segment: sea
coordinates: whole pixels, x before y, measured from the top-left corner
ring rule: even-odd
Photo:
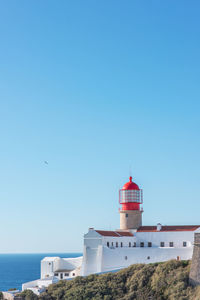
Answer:
[[[0,254],[0,291],[7,291],[8,289],[15,288],[21,290],[22,288],[22,283],[35,280],[40,278],[40,263],[43,258],[47,256],[58,256],[63,258],[72,257],[77,257],[82,255],[82,253],[42,253],[38,254]]]

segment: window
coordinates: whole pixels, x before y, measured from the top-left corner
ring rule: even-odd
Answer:
[[[183,243],[183,247],[187,247],[187,242],[184,241]]]
[[[131,247],[131,242],[129,242],[129,247]]]
[[[169,247],[174,247],[173,242],[169,242]]]
[[[148,242],[148,247],[152,247],[152,243],[150,242]]]
[[[69,273],[65,273],[65,276],[69,276]]]
[[[116,247],[118,247],[118,242],[116,242]]]
[[[134,242],[133,245],[133,247],[136,247],[136,242]]]
[[[148,256],[147,258],[149,261],[150,257],[150,256]]]
[[[58,273],[54,273],[54,276],[58,276]]]
[[[112,245],[113,248],[113,242],[111,243]]]
[[[109,247],[109,242],[107,242],[107,247]]]
[[[125,256],[125,260],[129,259],[127,258],[129,257]]]
[[[73,273],[72,276],[75,276],[75,273]]]
[[[60,279],[63,279],[63,273],[60,273]]]
[[[144,247],[144,242],[140,242],[140,247]]]
[[[160,242],[160,247],[165,247],[165,243],[164,242]]]
[[[50,265],[51,265],[50,261],[49,264]]]
[[[126,212],[126,218],[128,218],[128,214]]]
[[[123,247],[123,243],[121,241],[121,247]]]

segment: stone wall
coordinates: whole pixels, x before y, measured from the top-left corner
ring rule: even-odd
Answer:
[[[200,232],[196,232],[194,235],[194,246],[193,251],[192,262],[189,277],[189,281],[191,285],[195,286],[200,284]]]
[[[142,226],[142,213],[141,211],[133,210],[129,210],[125,211],[120,211],[120,229],[124,230],[129,229],[136,229]]]

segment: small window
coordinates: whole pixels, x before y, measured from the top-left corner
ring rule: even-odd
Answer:
[[[68,275],[69,277],[69,273],[65,273],[66,278]]]
[[[73,273],[72,276],[75,276],[75,273]]]
[[[58,276],[58,273],[54,273],[54,276]]]
[[[140,247],[144,247],[144,242],[140,242]]]
[[[136,247],[136,242],[134,242],[133,245],[133,247]]]
[[[128,218],[128,214],[126,212],[126,218]]]
[[[113,241],[111,244],[113,248]]]
[[[183,243],[183,247],[187,247],[187,242],[184,241]]]
[[[63,273],[60,273],[60,279],[63,279]]]
[[[107,247],[109,247],[109,242],[107,242]]]
[[[148,256],[147,258],[149,261],[150,257],[150,256]]]
[[[169,242],[169,247],[174,247],[174,246],[173,242]]]
[[[148,242],[148,247],[152,247],[152,243],[150,242]]]
[[[127,258],[129,257],[125,256],[125,260],[129,259]]]
[[[131,247],[131,242],[129,242],[129,247]]]
[[[123,243],[121,241],[121,247],[123,247]]]
[[[116,247],[118,247],[118,242],[116,242]]]
[[[160,247],[165,247],[165,243],[164,242],[160,242]]]
[[[49,265],[51,265],[51,262],[49,262]]]

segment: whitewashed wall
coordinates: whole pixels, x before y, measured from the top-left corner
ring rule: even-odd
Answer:
[[[165,232],[160,231],[162,232],[157,231],[159,232],[135,232],[134,234],[136,237],[136,241],[138,244],[139,246],[140,242],[144,242],[146,247],[148,242],[152,242],[152,246],[155,247],[160,247],[160,242],[165,242],[165,246],[169,246],[169,242],[173,242],[174,243],[174,247],[182,247],[183,245],[183,241],[186,241],[188,245],[188,246],[193,244],[194,238],[194,231],[189,231]]]
[[[59,260],[59,257],[55,258],[56,257],[50,257],[47,259],[48,258],[44,258],[41,262],[41,278],[45,278],[47,274],[49,277],[54,275],[54,262],[57,260]]]
[[[84,250],[82,270],[82,275],[88,275],[94,273],[103,272],[123,268],[136,263],[149,263],[165,261],[172,259],[177,259],[178,257],[183,260],[191,259],[192,257],[193,249],[194,231],[176,232],[134,232],[134,237],[112,237],[102,236],[93,230],[91,230],[85,235],[84,242]],[[133,245],[135,241],[138,247],[129,247],[129,242]],[[160,247],[160,242],[165,242],[165,247]],[[174,247],[169,247],[169,242],[173,242]],[[144,242],[144,247],[140,247],[140,242]],[[148,247],[148,242],[152,242],[152,247]],[[187,247],[183,247],[183,242],[187,242]],[[107,242],[109,242],[109,247],[107,247]],[[118,247],[116,247],[116,242],[118,242]],[[123,247],[121,247],[121,242],[123,243]],[[112,241],[114,246],[112,248]]]
[[[104,247],[103,251],[103,255],[102,272],[105,272],[111,270],[123,268],[136,263],[150,263],[166,261],[172,259],[177,259],[178,256],[183,260],[191,259],[193,250],[193,247],[181,248],[139,248],[141,247],[133,248],[118,248],[112,249]]]
[[[45,278],[53,276],[56,271],[62,269],[70,270],[74,270],[78,268],[81,268],[83,256],[80,257],[74,258],[66,258],[52,257],[44,258],[41,262],[41,278]]]

